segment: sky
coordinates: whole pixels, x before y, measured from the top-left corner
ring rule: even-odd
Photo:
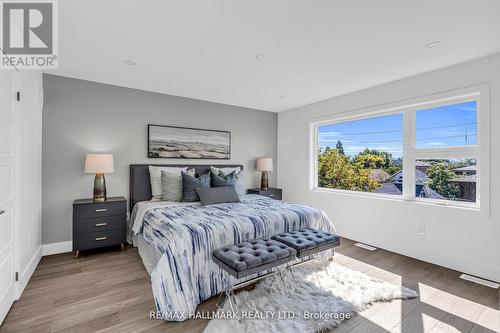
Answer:
[[[149,127],[149,136],[152,141],[163,141],[198,142],[217,145],[227,145],[229,141],[230,136],[229,132],[202,130],[192,129],[179,127],[157,126],[153,125]]]
[[[328,147],[335,148],[338,139],[342,142],[346,155],[352,156],[362,151],[366,148],[389,152],[396,158],[402,157],[402,147],[403,139],[402,135],[403,119],[402,114],[390,115],[360,120],[320,126],[318,132],[319,146],[324,148]],[[472,101],[429,109],[417,110],[416,115],[416,148],[428,148],[472,145],[476,144],[476,102]]]

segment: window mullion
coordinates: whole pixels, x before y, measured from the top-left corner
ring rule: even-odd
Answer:
[[[458,147],[436,148],[419,148],[414,150],[414,157],[417,159],[422,159],[445,158],[472,158],[470,157],[478,158],[479,154],[479,148],[476,146],[464,146],[462,147]]]
[[[403,199],[410,200],[415,197],[415,156],[414,152],[415,150],[414,146],[415,140],[416,124],[415,109],[409,109],[404,111],[403,116]]]

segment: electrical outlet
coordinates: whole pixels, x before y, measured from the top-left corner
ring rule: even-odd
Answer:
[[[33,234],[30,232],[28,236],[28,241],[29,245],[31,245],[33,241]]]
[[[425,225],[420,224],[418,225],[417,226],[417,234],[421,235],[425,235]]]

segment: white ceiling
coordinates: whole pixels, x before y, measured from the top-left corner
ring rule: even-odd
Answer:
[[[64,0],[59,2],[61,12],[60,29],[60,69],[50,73],[122,86],[269,111],[282,111],[358,90],[477,58],[500,51],[500,0],[494,0],[257,0]],[[444,42],[439,48],[426,48],[425,44],[438,40]],[[134,67],[123,63],[126,58],[137,63]],[[264,55],[264,59],[257,60],[255,55]]]

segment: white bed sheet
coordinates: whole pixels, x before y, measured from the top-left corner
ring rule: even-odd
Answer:
[[[182,202],[164,201],[153,199],[154,200],[138,202],[135,206],[128,223],[127,238],[127,242],[138,248],[139,254],[148,273],[151,275],[152,270],[156,267],[157,263],[161,256],[161,254],[150,244],[146,242],[140,232],[142,228],[143,219],[148,210],[163,207],[170,207],[192,205],[200,205],[200,202]]]
[[[130,220],[131,224],[130,228],[132,232],[136,235],[140,233],[142,229],[144,216],[148,211],[152,209],[165,207],[188,206],[199,206],[201,202],[180,202],[166,201],[153,200],[147,201],[138,202],[134,208]]]

